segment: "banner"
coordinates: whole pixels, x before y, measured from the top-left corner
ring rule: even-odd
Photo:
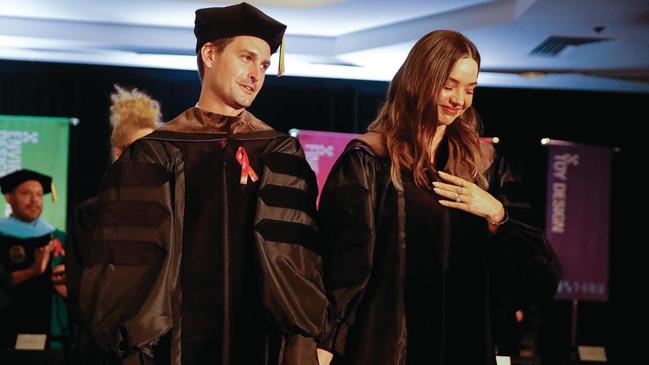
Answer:
[[[289,132],[291,136],[298,138],[305,152],[306,158],[310,166],[316,174],[319,188],[318,195],[321,192],[327,177],[335,162],[344,150],[348,142],[360,135],[358,134],[343,133],[308,130],[291,129]],[[497,137],[480,137],[482,141],[492,144],[498,143]]]
[[[548,159],[546,221],[546,235],[559,256],[564,272],[564,276],[558,287],[556,298],[601,301],[608,300],[608,263],[611,165],[612,149],[560,141],[551,141],[548,146]]]
[[[292,129],[289,133],[293,136],[298,138],[305,152],[306,158],[316,175],[318,184],[318,199],[324,185],[327,177],[335,162],[344,150],[348,142],[359,135],[356,134],[302,130]]]
[[[42,217],[56,227],[62,230],[66,230],[67,203],[68,151],[70,118],[14,116],[0,115],[0,177],[23,168],[32,170],[52,176],[57,193],[58,201],[54,204],[48,194],[43,199],[44,205]],[[2,198],[0,204],[0,216],[6,216],[10,214],[10,208]]]

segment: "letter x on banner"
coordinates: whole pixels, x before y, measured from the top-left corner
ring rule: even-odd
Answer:
[[[359,135],[355,134],[306,130],[302,130],[292,129],[289,133],[293,136],[298,138],[304,150],[307,161],[314,172],[315,172],[318,184],[318,203],[319,201],[319,195],[326,181],[326,179],[334,164],[345,148],[348,143]]]

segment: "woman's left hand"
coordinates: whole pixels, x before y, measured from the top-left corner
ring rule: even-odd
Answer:
[[[317,351],[317,356],[319,365],[329,365],[333,358],[333,354],[326,350],[318,348]]]
[[[503,221],[506,215],[502,203],[486,191],[474,183],[465,180],[459,177],[440,171],[439,176],[446,182],[433,182],[435,192],[446,199],[439,200],[440,204],[444,206],[461,210],[484,218],[489,222],[499,223]]]

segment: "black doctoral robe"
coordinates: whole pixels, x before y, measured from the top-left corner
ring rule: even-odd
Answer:
[[[63,257],[52,255],[47,268],[44,272],[17,285],[13,285],[11,281],[12,272],[28,269],[34,264],[35,258],[34,252],[37,248],[47,245],[53,238],[65,243],[65,232],[55,229],[49,233],[39,236],[27,238],[20,238],[10,235],[11,231],[0,233],[0,302],[3,298],[2,288],[6,287],[7,300],[6,305],[0,305],[0,347],[14,348],[18,334],[47,334],[47,348],[62,349],[62,341],[67,335],[68,328],[67,313],[63,299],[54,290],[51,279],[53,263],[55,259],[58,266]]]
[[[12,304],[5,309],[0,311],[0,330],[1,346],[9,348],[13,348],[16,342],[16,334],[21,333],[50,334],[53,290],[51,282],[51,268],[49,267],[45,272],[19,285],[13,286],[8,292]],[[8,273],[7,277],[10,278],[11,272],[27,269],[35,262],[34,250],[47,244],[51,238],[49,234],[39,237],[21,239],[0,234],[0,264]],[[25,258],[18,263],[12,261],[12,252],[14,247],[20,247]]]
[[[98,343],[130,361],[181,364],[318,364],[315,356],[316,338],[326,330],[328,305],[322,285],[320,257],[317,253],[317,229],[314,223],[317,182],[296,139],[270,129],[245,110],[239,117],[226,117],[191,108],[153,133],[135,142],[109,170],[101,186],[95,224],[84,254],[80,293],[81,312]],[[251,171],[244,167],[247,158]]]
[[[375,133],[373,137],[364,137],[372,146],[360,140],[352,141],[336,163],[326,182],[321,196],[318,217],[323,242],[326,284],[334,310],[332,330],[321,345],[330,348],[336,355],[332,364],[367,365],[495,365],[492,321],[494,314],[492,307],[504,294],[521,305],[553,296],[560,271],[541,230],[527,223],[529,208],[516,194],[519,183],[502,158],[496,155],[489,169],[490,193],[502,201],[510,217],[494,236],[489,233],[485,220],[474,215],[440,206],[436,193],[416,187],[411,171],[402,170],[404,191],[397,191],[390,181],[390,161]],[[445,164],[444,148],[440,147],[439,163]]]

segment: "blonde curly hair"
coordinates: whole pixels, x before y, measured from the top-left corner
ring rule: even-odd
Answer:
[[[111,145],[113,149],[124,150],[133,142],[144,134],[147,134],[158,127],[161,115],[159,102],[151,98],[150,96],[136,88],[129,90],[116,84],[114,84],[115,90],[111,95],[110,118],[110,123],[113,129],[111,136]]]

